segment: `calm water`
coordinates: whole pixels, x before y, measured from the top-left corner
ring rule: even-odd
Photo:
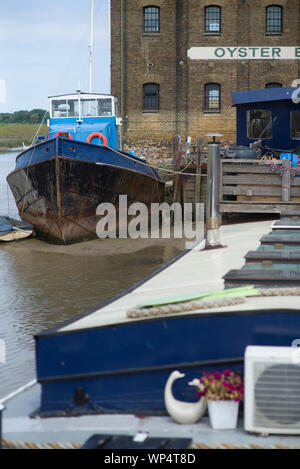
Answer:
[[[34,334],[83,312],[93,307],[144,277],[178,252],[178,247],[171,243],[152,246],[143,244],[138,251],[131,246],[132,252],[120,253],[121,248],[120,241],[108,240],[106,252],[93,251],[94,244],[85,243],[77,248],[64,250],[63,246],[57,248],[35,239],[30,239],[20,242],[0,243],[0,340],[4,341],[6,346],[6,363],[0,363],[0,397],[2,397],[35,377]],[[6,176],[14,168],[16,153],[2,154],[0,153],[0,214],[15,217],[17,212],[13,197],[7,189]],[[99,241],[104,246],[105,241]]]

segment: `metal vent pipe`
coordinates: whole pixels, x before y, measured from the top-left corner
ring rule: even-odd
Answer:
[[[216,247],[220,246],[220,231],[219,208],[219,197],[220,175],[220,143],[216,142],[216,138],[222,136],[222,134],[215,133],[206,134],[213,139],[208,143],[207,168],[207,184],[206,207],[206,247]]]

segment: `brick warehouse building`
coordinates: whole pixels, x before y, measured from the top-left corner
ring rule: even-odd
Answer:
[[[276,4],[268,0],[111,0],[111,91],[119,99],[119,114],[123,119],[121,142],[129,145],[158,144],[170,144],[173,134],[179,134],[184,138],[189,135],[194,139],[213,131],[223,133],[224,141],[235,142],[235,109],[231,105],[231,92],[277,86],[290,86],[300,75],[299,58],[279,59],[280,54],[272,52],[272,48],[277,52],[280,48],[295,47],[300,43],[300,1],[292,0],[277,1]],[[239,58],[227,60],[237,47],[252,48],[252,57],[242,49]],[[201,48],[196,60],[190,58],[190,48]],[[214,55],[202,57],[207,47],[214,48]],[[261,57],[268,57],[254,60],[253,51]],[[222,59],[224,50],[229,47],[226,58]]]

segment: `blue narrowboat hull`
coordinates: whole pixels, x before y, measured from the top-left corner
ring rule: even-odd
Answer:
[[[162,202],[164,197],[164,184],[154,168],[136,157],[107,147],[57,137],[31,147],[18,156],[16,162],[16,169],[8,175],[7,180],[14,196],[21,218],[33,225],[38,235],[58,243],[70,243],[96,237],[96,226],[100,217],[96,215],[98,205],[105,202],[114,204],[118,211],[118,205],[119,195],[126,195],[129,203],[138,201],[144,203],[148,206],[153,202]]]
[[[36,337],[37,377],[42,386],[41,415],[57,413],[67,415],[94,412],[131,412],[141,414],[165,413],[164,396],[164,388],[168,377],[173,370],[177,369],[187,374],[186,378],[174,382],[174,395],[179,399],[187,401],[196,400],[195,389],[188,386],[188,381],[196,377],[201,377],[203,372],[230,368],[243,373],[243,360],[245,348],[249,345],[290,346],[293,340],[300,336],[300,311],[275,309],[276,310],[238,311],[229,313],[189,314],[172,317],[141,320],[71,332],[47,332]]]

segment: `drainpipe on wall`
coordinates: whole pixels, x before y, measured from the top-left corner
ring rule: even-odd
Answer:
[[[123,150],[123,138],[124,116],[124,0],[121,0],[121,28],[120,32],[121,38],[121,116],[120,137],[120,149]]]

